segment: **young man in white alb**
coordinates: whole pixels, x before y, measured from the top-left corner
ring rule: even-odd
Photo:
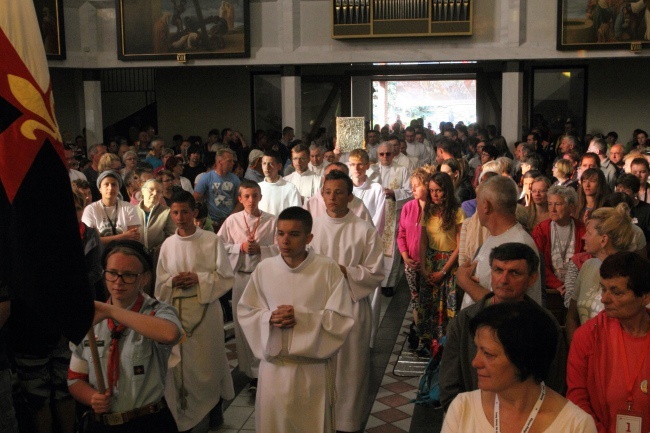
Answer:
[[[221,400],[234,398],[234,389],[225,349],[223,311],[219,300],[233,285],[234,280],[231,266],[222,243],[216,234],[197,228],[193,222],[197,214],[194,197],[189,192],[181,191],[172,196],[170,210],[171,217],[177,226],[176,234],[166,239],[161,248],[156,273],[155,298],[174,306],[178,310],[185,336],[173,350],[179,352],[180,361],[168,370],[165,388],[165,398],[180,431],[195,429],[202,432],[206,427],[215,428],[223,422]]]
[[[255,409],[255,424],[257,433],[307,432],[314,433],[334,432],[335,428],[333,408],[336,394],[334,357],[345,341],[354,323],[352,301],[347,283],[337,263],[330,258],[305,250],[311,240],[312,217],[305,209],[291,206],[278,216],[276,238],[281,254],[262,261],[254,271],[237,307],[239,321],[254,354],[260,360],[259,379]]]
[[[370,364],[370,343],[372,323],[372,315],[370,297],[383,278],[383,255],[381,239],[372,224],[359,218],[350,211],[347,204],[355,197],[352,193],[353,185],[351,179],[342,171],[334,170],[325,177],[322,193],[326,206],[326,214],[314,219],[312,249],[317,253],[333,258],[339,265],[348,283],[353,304],[353,315],[355,322],[349,336],[337,356],[337,373],[336,430],[342,432],[355,432],[361,429],[364,418],[364,407],[367,396]]]
[[[259,203],[259,209],[276,216],[285,209],[292,206],[301,206],[302,202],[300,194],[295,185],[283,179],[279,174],[282,165],[280,155],[274,151],[267,151],[262,158],[262,169],[265,177],[264,181],[259,183],[261,189],[262,197]]]
[[[235,278],[232,294],[232,300],[238,363],[240,370],[251,379],[251,388],[256,387],[259,367],[259,361],[254,356],[244,336],[238,321],[236,306],[252,273],[261,260],[271,257],[279,253],[278,249],[274,246],[275,230],[275,216],[259,210],[258,204],[262,197],[260,187],[258,183],[245,179],[240,185],[238,195],[238,201],[243,205],[244,209],[229,216],[224,223],[218,233],[228,254]]]

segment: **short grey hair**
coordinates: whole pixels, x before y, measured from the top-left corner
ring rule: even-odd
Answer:
[[[392,152],[394,147],[392,143],[389,141],[382,141],[377,148],[378,149],[383,146],[384,146],[388,147],[391,151]]]
[[[141,189],[141,190],[147,188],[149,184],[154,183],[156,183],[162,186],[162,182],[156,178],[150,178],[142,184]]]
[[[501,168],[501,173],[505,173],[510,174],[512,171],[513,165],[513,161],[512,159],[508,157],[503,156],[496,159],[496,161],[500,164]]]
[[[510,214],[515,215],[517,204],[518,191],[516,183],[509,177],[505,176],[494,176],[479,185],[477,189],[477,196],[480,196],[482,200],[487,200],[492,204],[497,212],[504,214]]]
[[[126,163],[126,159],[129,157],[133,156],[137,159],[138,157],[137,153],[133,151],[129,150],[123,154],[122,161],[124,163]]]
[[[314,150],[318,150],[321,154],[324,154],[324,149],[322,147],[315,144],[313,144],[309,146],[309,150],[310,152]]]
[[[556,195],[563,198],[566,204],[572,204],[577,205],[578,197],[576,192],[573,188],[565,186],[558,185],[554,185],[547,191],[547,195]]]

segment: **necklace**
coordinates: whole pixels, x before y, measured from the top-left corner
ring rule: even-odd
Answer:
[[[250,230],[246,217],[246,213],[247,212],[243,211],[243,217],[246,228],[246,232],[249,240],[254,240],[256,232],[258,228],[261,221],[261,213],[257,220],[254,228],[252,232]],[[250,217],[253,217],[252,213]]]

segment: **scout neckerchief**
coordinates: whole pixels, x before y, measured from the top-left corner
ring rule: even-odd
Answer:
[[[111,341],[109,350],[109,354],[107,366],[108,389],[115,390],[119,376],[119,361],[120,357],[119,346],[119,341],[126,327],[124,324],[118,324],[111,318],[107,319],[108,328],[111,333]],[[143,304],[144,298],[143,294],[139,294],[137,299],[133,306],[129,309],[130,311],[139,312]],[[109,298],[109,303],[112,303]]]

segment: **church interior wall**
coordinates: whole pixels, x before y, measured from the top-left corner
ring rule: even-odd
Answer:
[[[159,69],[156,73],[156,95],[158,110],[158,126],[160,136],[170,139],[176,133],[186,136],[197,134],[206,139],[208,131],[214,128],[222,129],[228,127],[242,132],[250,142],[251,124],[251,101],[250,80],[248,69],[243,67],[230,67],[228,68],[195,68],[182,70],[167,68]]]
[[[648,63],[648,50],[635,55],[624,49],[603,51],[556,51],[557,1],[526,2],[522,0],[477,1],[474,10],[474,34],[468,37],[422,38],[402,38],[367,40],[335,40],[331,38],[330,2],[321,0],[251,0],[251,57],[246,59],[195,59],[183,64],[173,61],[145,61],[125,62],[117,59],[117,33],[115,3],[104,1],[65,0],[66,60],[49,62],[53,70],[53,80],[62,130],[80,131],[83,123],[83,89],[80,78],[80,69],[157,67],[157,92],[159,127],[161,135],[197,133],[204,134],[211,128],[228,126],[245,132],[251,129],[251,107],[250,71],[267,66],[314,65],[326,75],[337,74],[342,65],[385,62],[466,61],[488,62],[511,60],[537,65],[581,62],[588,67],[587,131],[601,128],[622,130],[644,125],[643,107],[650,90],[640,73]],[[368,112],[368,104],[360,97],[366,91],[352,89],[353,113]],[[499,115],[493,101],[483,102],[480,110],[487,121],[494,123]],[[111,109],[120,101],[107,98],[105,104],[109,121]]]

